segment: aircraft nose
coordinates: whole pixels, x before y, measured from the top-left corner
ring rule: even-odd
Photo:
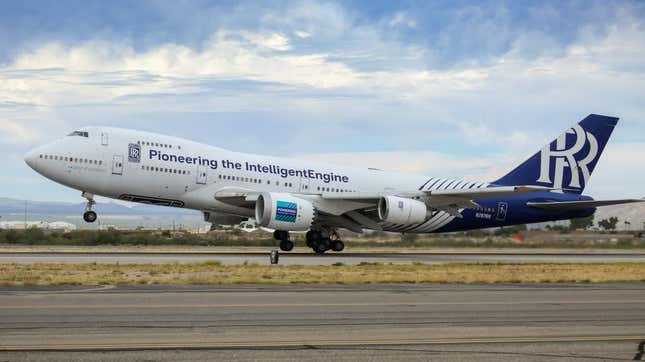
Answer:
[[[37,161],[39,157],[38,150],[31,150],[24,156],[24,160],[31,168],[35,170],[36,169]]]

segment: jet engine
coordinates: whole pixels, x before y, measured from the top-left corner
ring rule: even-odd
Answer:
[[[378,215],[381,221],[397,224],[414,224],[426,221],[428,212],[426,204],[420,201],[407,198],[403,198],[394,196],[387,196],[380,199],[378,206]]]
[[[273,229],[289,231],[304,231],[309,230],[314,219],[315,215],[315,209],[312,203],[306,200],[292,196],[293,195],[282,193],[273,193],[267,192],[259,195],[255,205],[255,214],[257,223],[261,226]]]

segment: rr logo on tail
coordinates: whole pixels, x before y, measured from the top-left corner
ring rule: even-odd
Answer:
[[[541,151],[541,156],[540,175],[537,182],[541,183],[552,184],[555,189],[564,188],[565,178],[565,168],[569,170],[568,188],[583,189],[590,177],[591,173],[589,168],[598,155],[598,142],[595,136],[591,133],[584,130],[580,125],[576,125],[563,134],[552,143],[544,147]],[[571,134],[575,135],[575,142],[567,149],[567,135]],[[586,155],[580,154],[588,143],[589,146]],[[551,174],[551,162],[555,162],[554,172]]]

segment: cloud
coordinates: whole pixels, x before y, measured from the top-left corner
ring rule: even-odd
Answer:
[[[309,32],[298,30],[297,29],[294,33],[300,38],[306,39],[307,38],[311,37],[311,34]]]
[[[329,163],[358,168],[374,168],[382,170],[409,173],[414,174],[452,176],[475,176],[487,172],[493,166],[489,159],[462,157],[430,151],[392,151],[390,152],[360,152],[340,153],[308,154],[297,156],[298,159],[304,159],[318,162]]]
[[[3,143],[14,144],[32,144],[38,141],[42,140],[42,136],[36,127],[30,127],[25,124],[20,124],[19,122],[3,119],[5,120],[0,120],[0,134],[2,137]]]
[[[405,26],[409,28],[414,28],[418,25],[417,24],[415,20],[410,18],[406,13],[402,12],[398,12],[388,21],[388,26],[393,27],[401,26]]]

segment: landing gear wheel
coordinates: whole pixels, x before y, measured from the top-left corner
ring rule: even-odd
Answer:
[[[84,221],[88,223],[92,223],[96,221],[97,217],[97,216],[96,212],[92,211],[86,211],[83,215],[83,217]]]
[[[313,248],[316,243],[321,239],[321,235],[320,231],[314,230],[310,230],[305,234],[306,240],[306,245],[311,248]]]
[[[294,244],[292,241],[288,240],[281,240],[280,245],[280,249],[287,252],[293,250],[294,246]]]
[[[335,240],[331,242],[331,250],[335,251],[336,252],[340,252],[345,249],[344,248],[345,246],[343,242],[339,240]]]
[[[312,249],[318,254],[322,254],[324,253],[331,248],[331,240],[328,238],[321,238],[318,242],[314,242],[313,245]]]
[[[96,221],[97,219],[97,213],[92,210],[94,206],[96,203],[94,200],[94,195],[86,192],[82,192],[81,196],[87,199],[87,202],[85,211],[83,215],[83,217],[84,221],[88,223],[92,223]]]
[[[275,240],[288,240],[289,238],[289,233],[288,231],[280,230],[275,230],[273,234]]]

